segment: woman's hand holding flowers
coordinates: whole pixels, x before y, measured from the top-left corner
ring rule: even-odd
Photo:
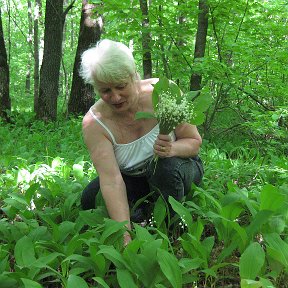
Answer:
[[[154,147],[154,153],[158,156],[162,158],[167,157],[172,157],[174,156],[173,151],[173,143],[171,138],[169,135],[159,134],[155,142]]]

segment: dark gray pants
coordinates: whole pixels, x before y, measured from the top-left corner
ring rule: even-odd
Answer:
[[[197,156],[190,158],[181,158],[177,157],[165,158],[159,158],[157,162],[152,161],[148,165],[146,175],[138,177],[122,174],[122,176],[126,186],[127,195],[130,208],[132,208],[136,201],[144,197],[152,191],[154,190],[161,193],[166,200],[169,196],[173,196],[176,200],[180,200],[190,191],[192,183],[199,185],[203,176],[204,171],[202,162],[200,158]],[[84,210],[95,208],[95,198],[100,189],[99,179],[98,177],[89,183],[82,193],[81,204]],[[158,196],[160,193],[154,193]]]

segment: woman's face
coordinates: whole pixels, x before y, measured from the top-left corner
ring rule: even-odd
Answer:
[[[105,83],[97,83],[97,89],[99,93],[102,100],[107,104],[115,111],[125,111],[132,107],[132,105],[135,103],[137,92],[136,86],[131,80],[124,83],[115,84]]]

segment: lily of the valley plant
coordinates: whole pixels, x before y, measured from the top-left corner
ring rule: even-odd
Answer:
[[[178,125],[185,122],[198,125],[204,122],[204,116],[203,112],[207,109],[210,103],[210,98],[205,94],[201,94],[199,97],[199,91],[191,91],[183,94],[178,85],[164,77],[161,77],[158,82],[154,85],[154,89],[152,95],[152,100],[154,111],[154,113],[144,112],[136,112],[136,119],[147,118],[157,118],[159,125],[160,134],[168,134],[174,130]],[[194,102],[193,99],[197,98]]]

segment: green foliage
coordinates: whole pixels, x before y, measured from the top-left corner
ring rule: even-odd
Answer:
[[[204,141],[202,152],[202,158],[207,165],[202,187],[192,187],[191,192],[181,203],[170,197],[168,203],[161,197],[156,201],[153,210],[154,222],[144,227],[135,223],[131,232],[132,240],[127,246],[123,247],[123,234],[125,230],[125,222],[119,223],[108,219],[105,207],[99,204],[95,210],[81,211],[79,207],[80,193],[95,173],[88,161],[88,156],[79,134],[81,119],[64,120],[45,126],[40,122],[32,122],[30,117],[18,117],[16,124],[1,126],[0,133],[8,140],[4,142],[1,158],[1,196],[2,216],[0,226],[1,256],[0,273],[1,287],[73,287],[157,287],[223,287],[232,283],[237,287],[280,287],[287,281],[288,254],[287,237],[288,197],[287,175],[288,165],[287,156],[282,154],[269,156],[241,147],[223,147],[219,150],[215,145]],[[28,136],[32,144],[30,151],[26,143]],[[12,138],[17,135],[17,146],[13,145]],[[53,139],[46,145],[41,144],[47,139]]]

